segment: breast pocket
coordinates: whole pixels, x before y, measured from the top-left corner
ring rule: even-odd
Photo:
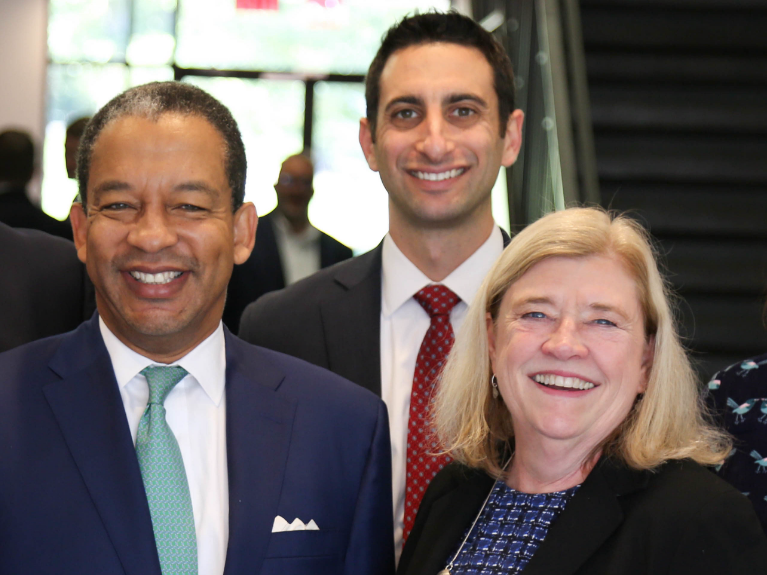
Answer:
[[[332,556],[342,556],[342,532],[331,530],[309,530],[307,531],[292,531],[272,533],[267,550],[267,558],[311,557]]]
[[[267,551],[260,575],[338,575],[343,573],[344,550],[342,533],[338,531],[329,531],[300,531],[272,533]]]

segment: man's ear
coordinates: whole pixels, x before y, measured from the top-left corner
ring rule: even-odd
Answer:
[[[504,149],[502,159],[502,166],[509,167],[515,163],[520,152],[522,141],[522,130],[524,119],[524,113],[519,109],[512,111],[509,117],[504,138]]]
[[[359,138],[360,144],[370,169],[377,172],[379,169],[375,155],[375,152],[373,140],[373,135],[367,118],[362,118],[360,121]]]
[[[78,257],[82,263],[86,264],[87,246],[87,234],[88,224],[87,217],[83,204],[79,202],[74,202],[70,210],[70,221],[73,232],[73,237]]]
[[[233,225],[234,231],[234,250],[233,259],[235,264],[242,264],[248,259],[255,245],[255,236],[258,220],[256,209],[252,202],[246,202],[235,212]]]

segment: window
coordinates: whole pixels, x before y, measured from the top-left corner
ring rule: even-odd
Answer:
[[[277,202],[273,189],[282,159],[309,146],[316,164],[315,195],[309,210],[313,224],[352,247],[357,254],[376,246],[388,228],[387,196],[378,176],[369,170],[358,144],[358,121],[365,113],[363,77],[386,29],[410,12],[450,8],[450,0],[273,0],[278,10],[237,9],[244,0],[50,0],[48,36],[49,61],[46,135],[44,149],[43,210],[63,220],[76,193],[76,184],[66,178],[63,155],[66,124],[81,116],[90,115],[124,89],[151,81],[177,79],[192,83],[211,93],[230,108],[243,134],[248,160],[246,199],[254,201],[260,215],[271,210]],[[508,204],[503,171],[494,190],[493,210],[498,223],[508,226]]]

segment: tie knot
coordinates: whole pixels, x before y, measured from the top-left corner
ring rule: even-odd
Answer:
[[[431,317],[442,315],[448,315],[455,305],[462,300],[446,286],[439,284],[432,284],[422,289],[413,296],[416,300]]]
[[[170,392],[188,373],[185,369],[179,366],[156,366],[152,367],[148,367],[141,371],[141,374],[145,376],[148,382],[149,390],[149,403],[163,405],[165,400]]]

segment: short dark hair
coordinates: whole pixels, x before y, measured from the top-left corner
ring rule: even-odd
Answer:
[[[25,185],[31,180],[34,173],[35,159],[35,149],[31,136],[26,132],[15,130],[7,130],[0,133],[0,181],[16,183]]]
[[[88,124],[83,135],[78,152],[77,173],[80,197],[83,205],[87,206],[87,192],[90,164],[94,146],[100,134],[107,125],[114,121],[125,117],[136,116],[156,121],[163,115],[173,113],[192,116],[198,116],[208,121],[221,135],[225,142],[225,168],[232,195],[232,205],[234,212],[243,204],[247,166],[245,151],[240,132],[230,111],[220,102],[203,90],[192,85],[180,82],[169,81],[148,83],[128,90],[117,96],[100,109]]]
[[[88,116],[84,116],[76,119],[69,124],[66,129],[66,138],[74,138],[78,139],[82,137],[88,122],[91,118]]]
[[[382,72],[388,60],[395,52],[413,46],[434,43],[449,43],[479,49],[493,70],[493,80],[499,106],[500,136],[504,137],[509,116],[514,109],[515,99],[514,80],[511,62],[503,47],[489,33],[473,20],[454,11],[444,13],[432,12],[406,17],[388,30],[377,53],[370,66],[366,79],[366,114],[374,141],[380,94],[380,80]]]

